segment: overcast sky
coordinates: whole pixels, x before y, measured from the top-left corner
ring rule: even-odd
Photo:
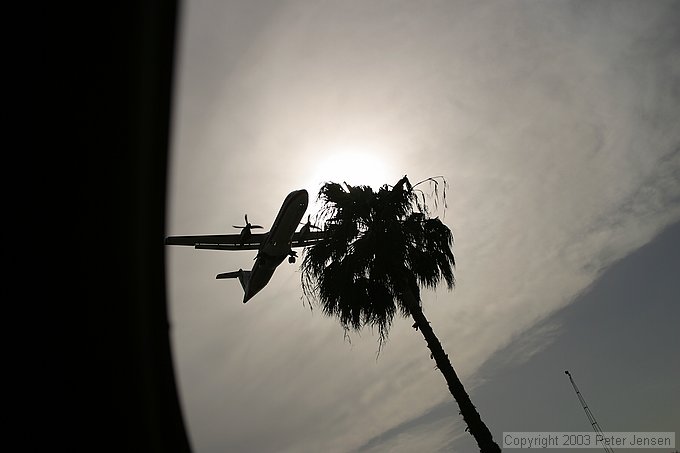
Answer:
[[[181,5],[168,204],[168,234],[233,234],[247,212],[250,221],[269,228],[286,194],[305,187],[313,200],[322,181],[393,185],[405,173],[413,182],[441,174],[449,182],[446,211],[437,212],[454,232],[457,288],[424,293],[424,311],[499,444],[504,431],[589,431],[590,425],[563,370],[569,369],[605,431],[680,431],[680,362],[677,343],[680,247],[680,1],[481,1],[249,1],[187,0]],[[298,265],[281,264],[268,286],[245,306],[237,280],[214,280],[217,273],[251,267],[255,253],[208,251],[168,246],[167,277],[174,353],[186,423],[195,452],[402,452],[474,451],[474,445],[422,338],[409,320],[397,319],[377,360],[378,336],[369,330],[344,339],[340,325],[303,303]]]

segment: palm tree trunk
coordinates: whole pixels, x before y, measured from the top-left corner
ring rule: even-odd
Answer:
[[[416,328],[420,330],[426,341],[438,368],[444,376],[452,395],[458,404],[462,416],[471,434],[475,439],[482,453],[497,453],[502,451],[494,441],[491,433],[482,420],[454,369],[440,342],[434,333],[419,304],[412,292],[406,291],[406,297],[408,306],[415,323]]]

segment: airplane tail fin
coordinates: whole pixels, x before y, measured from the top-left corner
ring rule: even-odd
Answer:
[[[238,278],[241,285],[245,293],[248,284],[249,278],[250,280],[251,271],[245,271],[241,269],[237,271],[217,274],[216,279]]]

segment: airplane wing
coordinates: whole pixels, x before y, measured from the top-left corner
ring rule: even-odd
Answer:
[[[173,245],[192,246],[198,249],[225,250],[258,250],[267,237],[268,233],[252,234],[246,243],[240,243],[240,234],[214,235],[168,236],[165,240],[165,245]],[[314,231],[303,234],[299,232],[293,234],[291,243],[291,247],[304,247],[316,244],[322,240],[325,234],[323,231]]]
[[[291,247],[304,247],[313,245],[323,240],[325,233],[324,231],[311,231],[303,234],[299,232],[294,233],[291,243]]]
[[[245,243],[240,242],[241,238],[239,234],[215,235],[174,236],[170,236],[165,239],[165,245],[173,245],[192,246],[198,249],[225,250],[258,250],[263,241],[267,238],[268,233],[253,233]]]

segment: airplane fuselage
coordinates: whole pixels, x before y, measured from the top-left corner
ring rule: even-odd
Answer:
[[[291,242],[294,234],[308,206],[308,194],[305,189],[290,192],[284,201],[270,231],[260,247],[247,284],[244,290],[244,304],[267,285],[276,269],[291,253]]]

